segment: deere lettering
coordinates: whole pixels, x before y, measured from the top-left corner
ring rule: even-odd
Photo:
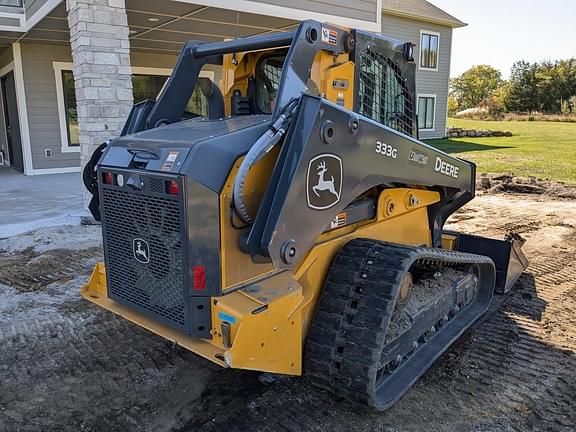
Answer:
[[[436,157],[435,170],[435,171],[450,177],[457,178],[458,178],[459,174],[459,167],[456,166],[451,164],[444,161],[439,157]]]

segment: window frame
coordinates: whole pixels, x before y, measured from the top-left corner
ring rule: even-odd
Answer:
[[[417,107],[416,107],[418,115],[418,122],[419,124],[420,118],[420,102],[421,98],[428,99],[433,99],[434,103],[432,115],[432,128],[420,128],[418,124],[417,125],[419,131],[424,132],[434,132],[436,128],[436,121],[437,99],[437,94],[418,94],[417,97]]]
[[[420,31],[419,54],[419,59],[418,66],[419,70],[426,71],[439,71],[440,55],[440,51],[441,36],[439,32],[429,30],[421,29]],[[432,68],[430,67],[422,66],[423,54],[423,38],[425,35],[430,36],[435,36],[438,40],[438,44],[436,56],[436,67]]]
[[[61,145],[61,153],[80,153],[82,145],[74,146],[70,145],[70,141],[67,120],[62,73],[65,71],[73,72],[74,63],[70,62],[53,62],[53,67],[55,75],[55,80],[57,100],[57,105],[60,129]],[[138,67],[132,66],[131,75],[145,75],[170,76],[173,70],[169,68],[142,67]],[[214,71],[201,71],[199,77],[209,78],[213,80],[215,75]],[[167,79],[159,94],[163,92],[168,81]]]
[[[73,63],[53,62],[53,66],[55,75],[58,114],[59,118],[61,142],[61,153],[73,153],[75,152],[80,153],[81,145],[74,146],[70,144],[70,139],[67,119],[64,92],[63,72],[67,71],[72,72],[73,70]]]

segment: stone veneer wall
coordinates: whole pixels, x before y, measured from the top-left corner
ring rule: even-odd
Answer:
[[[119,135],[133,104],[130,56],[129,31],[125,6],[125,0],[66,0],[73,62],[78,115],[82,167],[87,162],[96,147],[107,140]]]

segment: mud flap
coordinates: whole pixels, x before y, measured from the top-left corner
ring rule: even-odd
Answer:
[[[496,269],[496,279],[495,290],[497,293],[504,294],[510,291],[522,273],[528,266],[528,261],[522,250],[524,241],[521,237],[513,235],[507,236],[505,240],[499,240],[449,231],[444,233],[455,237],[455,250],[457,251],[486,256],[490,257],[494,262]]]

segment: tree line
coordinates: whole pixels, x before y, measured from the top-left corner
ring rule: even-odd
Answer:
[[[471,108],[485,108],[494,115],[510,112],[557,114],[576,114],[576,57],[568,60],[548,61],[533,63],[522,61],[514,62],[509,80],[504,80],[500,71],[488,65],[479,65],[473,67],[458,77],[451,79],[450,88],[449,110],[452,114],[456,112]]]

